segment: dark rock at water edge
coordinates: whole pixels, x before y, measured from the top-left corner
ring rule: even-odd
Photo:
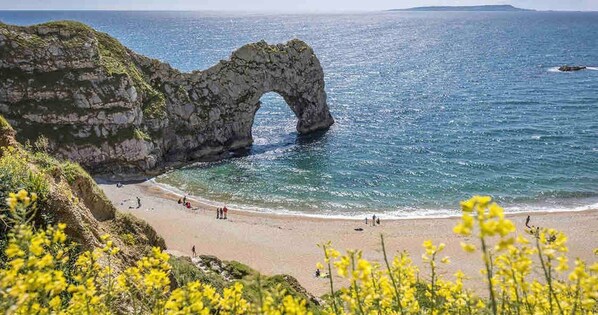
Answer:
[[[564,65],[566,66],[562,66],[557,70],[564,72],[578,71],[583,70],[587,68],[586,66],[570,66]]]
[[[334,122],[327,106],[323,71],[319,61],[311,47],[297,39],[279,45],[270,45],[263,41],[246,45],[233,52],[229,58],[206,70],[183,73],[163,62],[140,55],[123,46],[117,40],[82,23],[70,21],[59,21],[24,27],[0,23],[0,115],[4,115],[17,132],[18,140],[33,142],[42,135],[48,139],[51,152],[60,157],[78,162],[94,174],[147,175],[158,174],[173,166],[201,159],[226,156],[226,152],[250,146],[252,142],[251,128],[263,94],[272,91],[281,94],[297,117],[297,131],[302,134],[328,129]]]

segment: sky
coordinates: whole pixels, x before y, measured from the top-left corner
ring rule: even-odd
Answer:
[[[0,0],[0,10],[203,10],[226,11],[247,11],[264,12],[268,11],[289,12],[323,12],[346,11],[370,11],[421,6],[444,5],[510,4],[517,7],[542,10],[578,10],[582,11],[593,10],[598,11],[598,0],[512,0],[508,1],[502,0],[252,0],[104,0],[22,0],[18,1],[12,0]]]

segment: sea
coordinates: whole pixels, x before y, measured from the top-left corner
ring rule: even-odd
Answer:
[[[182,71],[205,69],[230,56],[232,51],[247,43],[263,40],[278,44],[298,37],[312,46],[323,67],[329,107],[336,122],[326,133],[303,136],[295,132],[296,118],[281,96],[273,93],[263,94],[253,127],[254,144],[248,151],[220,161],[199,163],[158,176],[154,180],[165,187],[196,196],[214,204],[253,211],[316,216],[361,218],[375,214],[383,218],[434,217],[459,214],[459,202],[477,194],[490,195],[508,211],[544,211],[579,210],[598,207],[598,12],[383,12],[300,14],[193,12],[45,11],[0,11],[0,22],[25,25],[55,20],[78,20],[109,34],[137,52],[163,61]],[[556,70],[560,65],[586,65],[588,70],[565,73]]]

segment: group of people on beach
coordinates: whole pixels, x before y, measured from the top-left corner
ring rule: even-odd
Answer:
[[[227,219],[227,216],[228,210],[226,206],[222,207],[224,208],[217,208],[216,211],[217,212],[216,219]]]
[[[191,205],[190,201],[187,200],[187,196],[185,195],[183,198],[178,200],[178,204],[182,204],[185,207],[189,209],[191,209]]]
[[[216,218],[219,219],[227,219],[228,211],[227,207],[225,205],[224,207],[215,209],[217,213]],[[189,209],[193,209],[192,208],[191,204],[186,195],[178,200],[178,204],[181,205],[181,204],[185,207]]]
[[[371,221],[372,225],[373,226],[380,225],[380,217],[378,217],[374,214],[372,217]],[[368,222],[368,217],[366,217],[365,220],[365,224],[368,225],[369,225]]]

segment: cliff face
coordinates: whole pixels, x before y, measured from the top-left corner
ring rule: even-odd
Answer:
[[[157,173],[172,163],[182,163],[248,146],[252,143],[251,129],[255,113],[260,107],[259,99],[264,93],[272,91],[281,94],[296,115],[298,132],[305,133],[328,128],[334,123],[327,106],[322,68],[312,49],[301,40],[292,40],[285,44],[271,45],[262,42],[246,45],[232,53],[231,57],[204,71],[182,73],[166,64],[134,53],[106,34],[98,32],[79,22],[51,22],[27,27],[22,27],[0,24],[0,114],[4,115],[17,131],[18,139],[35,141],[41,134],[48,138],[51,151],[61,157],[76,161],[95,173]]]

